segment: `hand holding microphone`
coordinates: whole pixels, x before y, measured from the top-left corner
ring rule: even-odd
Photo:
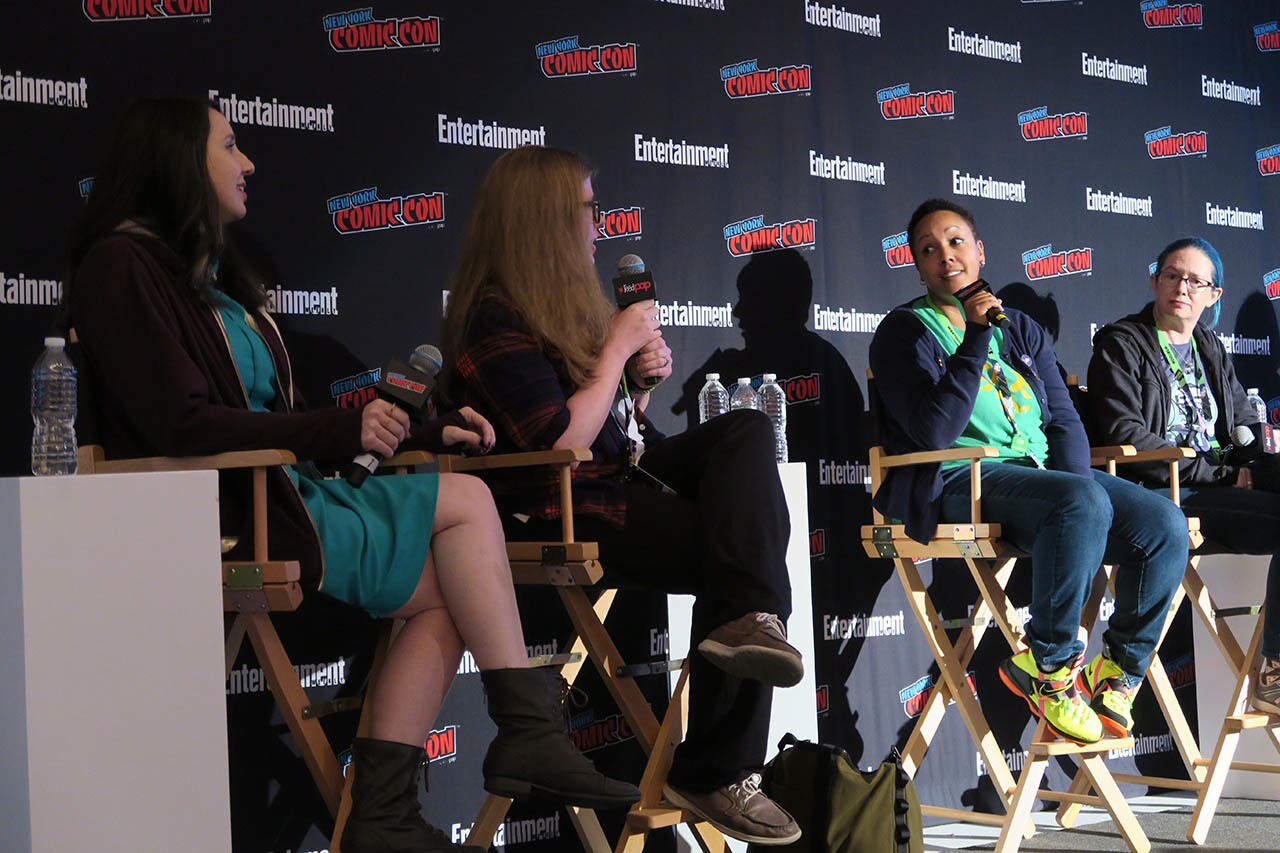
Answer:
[[[346,481],[354,487],[359,488],[368,476],[376,470],[382,458],[391,453],[407,435],[411,416],[424,409],[435,386],[435,378],[442,366],[442,355],[435,346],[423,345],[415,349],[407,366],[393,359],[381,370],[381,377],[375,387],[377,399],[366,405],[362,417],[361,442],[367,452],[357,455],[348,466],[345,476]]]
[[[641,258],[633,254],[627,254],[618,261],[618,274],[613,280],[616,305],[623,310],[616,318],[610,333],[620,330],[619,325],[629,323],[631,318],[623,316],[629,313],[644,312],[645,318],[650,324],[650,335],[639,340],[627,363],[627,369],[642,388],[651,389],[671,374],[671,355],[662,338],[657,324],[656,293],[652,275]],[[647,303],[637,308],[630,307],[642,302]]]
[[[954,296],[960,302],[967,321],[1003,328],[1007,327],[1009,320],[1002,307],[1002,302],[994,295],[989,284],[983,279],[979,278],[971,284],[956,292]]]

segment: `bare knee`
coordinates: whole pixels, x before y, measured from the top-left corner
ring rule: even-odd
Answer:
[[[437,500],[435,530],[466,523],[492,524],[501,529],[492,495],[486,484],[475,476],[458,473],[442,473],[440,477],[439,494]]]

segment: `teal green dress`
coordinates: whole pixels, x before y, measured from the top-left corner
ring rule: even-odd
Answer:
[[[287,468],[319,533],[324,562],[321,588],[326,594],[360,607],[379,618],[389,615],[408,601],[420,580],[429,549],[440,479],[436,474],[371,477],[357,490],[342,480],[321,480],[301,476],[292,466]],[[251,410],[269,412],[277,394],[277,377],[269,348],[248,320],[243,307],[218,291],[218,308]]]

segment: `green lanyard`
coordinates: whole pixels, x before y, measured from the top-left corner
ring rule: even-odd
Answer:
[[[993,336],[988,351],[987,366],[990,372],[990,381],[1011,428],[1010,448],[1016,452],[1027,456],[1039,467],[1044,467],[1042,462],[1029,451],[1029,439],[1019,428],[1013,413],[1015,404],[1010,387],[998,360],[998,349]],[[942,324],[950,334],[957,347],[961,346],[962,340],[956,332],[950,320],[934,301],[930,293],[927,298],[929,304],[942,320]]]
[[[1209,430],[1206,414],[1203,410],[1204,402],[1207,402],[1207,387],[1203,389],[1204,396],[1199,404],[1191,389],[1194,384],[1197,389],[1201,388],[1198,349],[1193,336],[1190,341],[1193,358],[1193,382],[1189,382],[1183,369],[1172,349],[1171,344],[1164,330],[1157,329],[1158,340],[1162,351],[1179,387],[1196,419],[1196,425],[1202,436],[1207,437],[1210,448],[1215,452],[1220,450],[1220,445],[1216,438]]]

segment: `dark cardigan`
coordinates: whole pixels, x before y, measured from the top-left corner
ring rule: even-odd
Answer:
[[[971,418],[992,333],[989,327],[969,323],[957,351],[950,357],[914,312],[910,302],[893,309],[878,326],[868,354],[882,408],[879,420],[880,442],[889,454],[950,448]],[[1088,440],[1064,382],[1060,366],[1041,326],[1018,310],[1005,309],[1010,323],[1004,331],[1001,358],[1025,378],[1038,400],[1049,449],[1048,468],[1089,476]],[[942,486],[939,464],[891,468],[873,499],[876,508],[889,517],[903,519],[908,536],[923,543],[933,535],[937,523]]]
[[[92,247],[76,270],[70,314],[86,364],[98,436],[109,457],[184,456],[269,448],[287,449],[302,459],[342,459],[360,452],[361,411],[336,407],[304,412],[294,390],[290,363],[277,329],[264,311],[254,312],[254,319],[273,355],[280,393],[277,412],[251,412],[221,324],[214,309],[194,296],[178,281],[183,267],[175,254],[156,239],[124,233],[107,236]],[[319,585],[324,573],[319,537],[299,494],[281,466],[267,471],[269,548],[272,559],[299,559],[304,581]],[[245,559],[252,551],[252,512],[250,471],[220,471],[220,514],[223,534],[239,535],[241,541],[228,559]]]
[[[1173,446],[1164,438],[1172,399],[1165,358],[1160,350],[1151,302],[1144,309],[1098,330],[1093,341],[1093,355],[1088,368],[1088,411],[1090,434],[1101,444],[1130,444],[1143,451]],[[1197,323],[1193,333],[1209,387],[1220,408],[1214,432],[1223,448],[1232,445],[1232,432],[1238,423],[1257,428],[1258,418],[1250,406],[1220,339],[1210,330]],[[1231,485],[1236,479],[1239,467],[1225,464],[1210,454],[1204,453],[1178,463],[1181,483],[1195,485]],[[1155,462],[1121,466],[1121,473],[1153,486],[1169,486],[1168,464]]]

